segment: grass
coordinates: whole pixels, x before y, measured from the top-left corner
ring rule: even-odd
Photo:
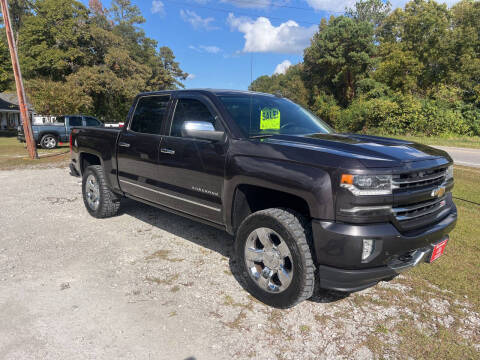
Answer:
[[[449,243],[446,248],[444,256],[429,266],[420,266],[414,269],[409,273],[412,279],[424,279],[440,288],[450,290],[459,297],[468,298],[480,313],[480,270],[479,262],[480,256],[480,244],[478,240],[478,229],[480,217],[480,206],[455,199],[458,210],[458,220],[456,228],[452,233]],[[453,193],[455,197],[461,198],[480,203],[480,189],[477,185],[480,177],[480,169],[456,167],[454,172],[455,180],[455,186]]]
[[[427,145],[456,147],[480,149],[480,136],[475,136],[470,137],[468,136],[438,136],[434,137],[422,136],[415,136],[385,135],[379,135],[403,140],[412,141]],[[371,135],[377,135],[376,133]]]
[[[63,146],[50,150],[38,149],[39,160],[31,160],[28,155],[25,143],[20,143],[15,137],[0,137],[0,170],[5,170],[22,167],[26,167],[34,165],[54,165],[62,166],[67,164],[70,157],[68,150],[68,146]]]
[[[477,331],[468,336],[462,335],[460,330],[465,323],[467,315],[466,310],[480,313],[480,268],[479,264],[480,254],[480,244],[477,236],[480,216],[480,206],[455,199],[458,210],[458,222],[456,228],[450,235],[450,240],[443,256],[431,265],[423,264],[406,273],[404,277],[393,281],[411,289],[404,293],[396,289],[376,287],[375,291],[385,303],[380,306],[387,308],[391,306],[409,309],[410,314],[378,323],[372,330],[372,334],[368,336],[365,345],[375,354],[375,358],[387,358],[394,354],[393,358],[434,359],[471,359],[480,358],[479,350],[474,346],[480,342],[480,336]],[[476,185],[476,179],[480,177],[480,169],[455,167],[455,187],[453,193],[455,197],[461,198],[480,203],[480,190]],[[439,314],[431,304],[432,298],[448,307],[446,311]],[[438,320],[445,316],[451,316],[453,321],[447,328]],[[367,308],[377,304],[371,299],[370,303],[363,301],[361,306]],[[398,340],[392,343],[392,336]]]

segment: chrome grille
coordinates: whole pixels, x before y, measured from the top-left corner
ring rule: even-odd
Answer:
[[[444,197],[415,204],[394,208],[392,209],[395,216],[398,221],[403,221],[416,219],[426,215],[428,215],[438,211],[443,208],[446,204],[446,197]]]
[[[395,189],[407,189],[424,187],[429,186],[434,186],[442,184],[444,182],[447,168],[440,168],[436,169],[426,170],[421,171],[398,175],[392,179],[392,187]]]

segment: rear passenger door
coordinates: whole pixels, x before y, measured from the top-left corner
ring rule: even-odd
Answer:
[[[158,190],[159,186],[158,179],[158,158],[160,145],[162,141],[162,134],[168,113],[170,101],[170,95],[165,95],[150,95],[142,96],[138,98],[130,120],[128,126],[121,131],[118,142],[117,149],[118,176],[121,189],[126,193],[140,198],[154,202],[159,202]]]
[[[175,102],[172,119],[166,130],[166,135],[160,147],[159,160],[159,180],[168,195],[163,197],[164,205],[172,208],[219,224],[223,223],[222,212],[222,199],[226,146],[226,141],[215,142],[204,140],[183,137],[181,129],[184,121],[199,121],[212,123],[216,131],[224,131],[219,115],[209,99],[200,95],[194,95],[180,94]]]

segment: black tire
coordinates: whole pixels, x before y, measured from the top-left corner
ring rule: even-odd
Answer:
[[[307,299],[313,295],[315,279],[315,266],[312,260],[311,250],[309,244],[311,244],[311,223],[301,215],[288,209],[272,208],[253,213],[244,220],[237,231],[235,243],[235,250],[238,268],[245,283],[247,290],[256,298],[266,304],[278,308],[290,308]],[[279,235],[280,239],[286,243],[292,259],[290,266],[293,270],[289,286],[280,292],[267,291],[254,280],[253,269],[248,267],[245,258],[247,242],[251,234],[256,234],[256,230],[262,228],[271,229],[273,236]],[[265,266],[263,262],[260,267]]]
[[[56,148],[58,144],[58,140],[56,136],[52,134],[44,134],[41,139],[40,144],[43,149],[52,149]]]
[[[120,198],[109,189],[106,182],[104,172],[102,166],[98,165],[94,165],[86,168],[83,175],[82,182],[82,191],[84,203],[88,211],[93,217],[100,218],[105,218],[115,216],[118,212],[120,205]],[[89,200],[90,187],[87,183],[87,180],[94,180],[98,186],[98,196],[94,199],[98,199],[98,203],[90,198]],[[92,203],[98,204],[93,207]]]

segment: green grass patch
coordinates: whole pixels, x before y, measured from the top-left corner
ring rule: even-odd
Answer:
[[[0,137],[0,170],[5,170],[35,165],[60,165],[62,166],[67,164],[70,157],[68,150],[68,146],[63,146],[50,150],[38,149],[38,154],[41,159],[31,160],[29,157],[25,143],[19,142],[16,138],[8,137]]]
[[[450,236],[450,240],[442,257],[430,265],[419,266],[407,274],[414,279],[425,279],[430,283],[444,289],[449,290],[458,297],[466,298],[480,311],[480,268],[479,264],[480,254],[480,243],[478,239],[478,228],[480,224],[480,206],[455,199],[458,211],[458,221],[456,227]],[[454,172],[455,180],[454,196],[466,199],[480,203],[480,190],[478,186],[478,180],[480,176],[480,170],[469,168],[460,168],[456,167]]]
[[[473,148],[480,149],[480,137],[476,136],[437,136],[433,137],[425,136],[405,136],[395,135],[375,134],[371,134],[374,135],[389,137],[403,140],[416,142],[427,145],[440,146],[458,147],[467,148]]]

